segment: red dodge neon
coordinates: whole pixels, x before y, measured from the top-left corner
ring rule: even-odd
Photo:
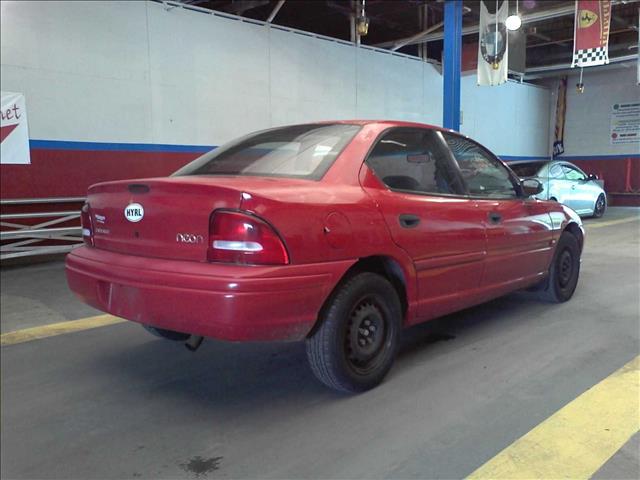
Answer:
[[[338,391],[364,392],[380,383],[394,361],[402,328],[468,307],[523,288],[536,288],[544,299],[557,302],[569,301],[577,285],[584,232],[579,216],[563,205],[533,198],[542,188],[536,179],[520,181],[497,157],[475,141],[457,133],[421,124],[390,121],[349,121],[288,126],[254,133],[205,154],[167,178],[101,183],[91,187],[81,214],[85,244],[68,255],[66,268],[70,288],[85,302],[101,310],[143,324],[150,332],[168,339],[185,341],[192,350],[206,337],[237,341],[305,340],[311,369],[322,382]]]

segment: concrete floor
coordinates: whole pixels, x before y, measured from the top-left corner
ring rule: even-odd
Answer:
[[[593,385],[638,355],[640,342],[640,220],[599,227],[601,223],[640,215],[639,209],[611,208],[602,220],[586,220],[588,234],[579,286],[572,301],[561,305],[543,304],[523,294],[516,294],[407,330],[399,360],[382,386],[361,396],[342,396],[325,389],[311,375],[302,344],[234,344],[208,340],[195,355],[180,345],[156,339],[134,324],[126,323],[1,348],[2,411],[1,478],[462,478]],[[66,289],[61,262],[2,270],[2,332],[98,313],[76,301]],[[637,435],[596,473],[595,478],[638,478]]]

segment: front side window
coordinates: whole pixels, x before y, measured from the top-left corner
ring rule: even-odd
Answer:
[[[561,165],[559,164],[555,164],[550,167],[549,172],[549,177],[555,179],[564,179],[564,173]]]
[[[440,133],[434,130],[414,128],[397,128],[385,133],[370,153],[366,162],[380,180],[390,189],[416,193],[441,194],[462,194],[463,190]]]
[[[586,180],[586,175],[582,172],[576,168],[568,165],[561,165],[564,172],[565,176],[567,180],[577,181]]]
[[[507,168],[498,160],[477,144],[457,135],[443,133],[446,141],[457,162],[463,178],[471,195],[492,198],[518,198],[518,191]]]
[[[272,129],[252,134],[218,148],[202,156],[174,173],[174,176],[199,175],[213,175],[291,177],[317,180],[321,178],[341,152],[362,127],[348,124],[306,124]]]

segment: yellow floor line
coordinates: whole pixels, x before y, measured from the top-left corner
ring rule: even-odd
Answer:
[[[59,335],[120,323],[126,321],[120,318],[105,314],[87,318],[39,326],[1,334],[0,339],[1,346],[6,346]]]
[[[468,479],[588,479],[640,429],[640,355],[568,404],[501,452],[470,475]]]
[[[587,222],[585,225],[588,228],[597,228],[604,227],[621,224],[640,220],[640,216],[636,217],[633,217],[614,220],[602,222],[594,223]]]

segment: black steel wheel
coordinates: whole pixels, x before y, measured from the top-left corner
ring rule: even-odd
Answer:
[[[345,349],[349,366],[359,374],[364,375],[376,369],[384,358],[382,354],[389,329],[388,322],[382,310],[376,303],[374,298],[365,298],[353,310],[349,320],[345,342]]]
[[[573,295],[578,283],[580,267],[580,247],[578,241],[574,235],[568,232],[564,232],[559,239],[553,259],[549,269],[549,272],[545,287],[541,292],[541,299],[556,303],[561,303],[569,300]]]
[[[372,388],[380,383],[391,367],[397,351],[401,326],[401,308],[397,293],[391,284],[382,276],[367,271],[353,276],[341,284],[328,300],[320,316],[318,329],[306,340],[306,349],[311,368],[318,379],[331,388],[344,392],[361,392]]]
[[[599,218],[603,216],[606,210],[606,197],[604,194],[600,194],[597,199],[594,208],[593,218]]]

